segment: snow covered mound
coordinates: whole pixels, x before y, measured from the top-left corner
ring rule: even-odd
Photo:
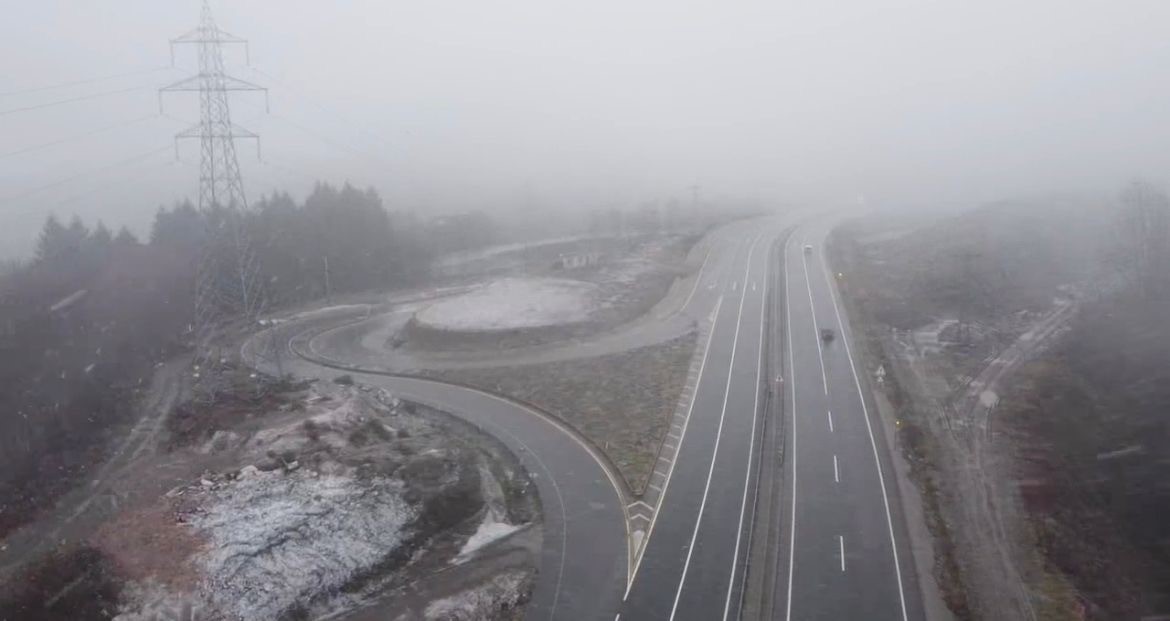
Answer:
[[[350,477],[327,476],[304,470],[286,475],[281,471],[265,472],[245,467],[235,484],[221,489],[193,524],[203,530],[211,544],[200,560],[210,587],[208,594],[216,608],[242,619],[274,619],[317,593],[331,593],[348,582],[356,573],[371,568],[401,543],[403,528],[415,514],[401,497],[401,482],[377,476],[365,483]]]
[[[239,425],[216,430],[205,443],[191,445],[190,455],[215,468],[206,469],[139,510],[125,512],[103,528],[99,546],[117,567],[131,567],[115,621],[151,621],[188,618],[232,621],[325,618],[374,603],[388,610],[420,608],[431,602],[420,594],[432,588],[434,600],[452,592],[442,581],[428,584],[436,564],[452,562],[472,577],[494,562],[477,551],[488,545],[512,545],[504,540],[531,524],[539,509],[535,495],[525,493],[531,481],[506,449],[460,422],[418,404],[408,404],[372,387],[325,384],[291,396],[288,407],[254,415]],[[508,566],[524,579],[510,590],[474,577],[458,588],[484,591],[474,600],[481,612],[493,605],[513,610],[531,589],[530,567],[511,560]],[[400,603],[393,595],[406,584],[418,600]],[[493,614],[445,615],[440,618],[496,618]],[[482,525],[472,536],[466,530],[478,519]],[[503,489],[522,491],[513,499]],[[512,550],[528,550],[523,541]]]
[[[598,288],[593,284],[575,280],[547,278],[504,278],[492,282],[476,290],[440,301],[415,314],[415,321],[428,328],[455,331],[496,331],[557,325],[584,321],[598,305]]]

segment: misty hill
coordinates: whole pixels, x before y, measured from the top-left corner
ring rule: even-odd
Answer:
[[[891,218],[884,233],[864,235],[841,235],[857,239],[853,249],[866,254],[874,271],[853,278],[854,286],[864,287],[873,297],[879,320],[904,329],[920,326],[940,316],[955,316],[961,313],[984,320],[1025,309],[1034,310],[1048,306],[1062,285],[1080,283],[1094,276],[1108,228],[1108,211],[1098,202],[1055,200],[999,201],[950,218],[920,219],[911,220]],[[864,226],[867,231],[886,216],[874,216],[863,223],[846,225],[846,233]]]

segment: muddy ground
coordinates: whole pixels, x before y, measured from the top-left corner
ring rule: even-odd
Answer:
[[[209,406],[184,406],[166,424],[164,449],[129,463],[111,484],[110,497],[120,499],[106,516],[7,572],[0,593],[0,619],[297,619],[308,618],[515,619],[529,595],[540,542],[539,501],[525,471],[501,444],[449,415],[360,386],[257,383],[249,374],[239,374],[232,394]]]

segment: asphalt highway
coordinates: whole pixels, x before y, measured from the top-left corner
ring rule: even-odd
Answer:
[[[737,619],[743,579],[742,561],[747,551],[746,525],[750,522],[754,479],[750,465],[755,457],[764,341],[764,318],[772,245],[780,233],[780,223],[771,220],[757,227],[755,233],[745,237],[732,264],[718,275],[722,298],[698,381],[689,418],[683,431],[677,459],[667,480],[662,502],[650,530],[644,554],[635,568],[634,578],[619,611],[618,619]]]
[[[789,363],[784,384],[788,412],[785,464],[785,509],[778,512],[787,536],[781,562],[788,568],[777,572],[775,619],[841,619],[909,620],[922,618],[921,602],[886,446],[874,407],[867,402],[865,369],[857,366],[851,346],[852,335],[838,302],[833,275],[828,271],[823,252],[829,224],[820,222],[798,228],[784,250],[785,301],[783,320],[787,326]],[[827,341],[820,335],[823,329],[833,330],[834,338]]]
[[[710,251],[693,284],[674,313],[649,317],[621,331],[623,337],[609,340],[626,349],[659,339],[658,332],[680,321],[688,324],[719,310],[707,357],[711,361],[695,392],[693,438],[680,449],[678,492],[664,512],[641,564],[644,578],[637,589],[628,589],[632,572],[625,506],[625,490],[605,458],[576,432],[521,404],[485,392],[450,384],[395,375],[353,346],[323,345],[325,335],[345,335],[348,326],[360,324],[366,310],[343,308],[279,326],[245,344],[241,352],[257,366],[264,366],[254,353],[279,341],[286,372],[305,377],[331,378],[346,371],[362,382],[385,387],[401,396],[437,406],[473,422],[506,442],[535,474],[545,511],[544,540],[539,576],[527,619],[613,619],[624,595],[658,593],[656,585],[664,580],[681,584],[685,565],[687,589],[668,589],[667,613],[694,600],[707,602],[709,592],[726,590],[742,572],[733,562],[746,552],[746,540],[739,528],[727,527],[745,520],[747,485],[745,477],[755,422],[764,299],[769,249],[784,223],[779,219],[734,222],[711,233],[707,241]],[[673,553],[680,537],[694,544],[694,559]],[[590,344],[574,342],[560,358],[582,355]],[[720,615],[732,597],[719,602]],[[709,618],[696,610],[695,615],[677,618]]]
[[[766,619],[922,619],[921,602],[887,446],[869,396],[864,368],[855,366],[848,323],[823,256],[823,244],[831,224],[820,220],[784,236],[791,219],[775,218],[738,223],[719,231],[718,245],[681,307],[681,315],[715,314],[688,415],[678,437],[677,457],[663,478],[658,510],[653,516],[640,557],[633,555],[627,510],[628,493],[601,452],[564,425],[524,405],[474,389],[396,375],[329,358],[313,349],[313,336],[338,319],[321,318],[268,330],[287,345],[291,373],[325,379],[350,370],[357,379],[457,414],[505,441],[535,475],[546,514],[538,583],[527,616],[534,619],[721,620],[741,618],[761,479],[777,505],[766,516],[768,531],[781,533],[772,555]],[[773,334],[784,333],[785,377],[777,384],[764,360],[774,358]],[[767,436],[769,455],[783,442],[783,468],[760,456]],[[780,422],[783,436],[762,434],[763,425]],[[764,400],[769,385],[784,402]],[[820,338],[823,327],[837,335],[827,343]]]

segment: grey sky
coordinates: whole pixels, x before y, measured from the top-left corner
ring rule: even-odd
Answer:
[[[424,212],[538,202],[554,207],[622,204],[685,193],[696,182],[709,194],[792,202],[845,203],[863,193],[872,203],[974,203],[1013,195],[1055,192],[1109,192],[1134,175],[1165,181],[1170,143],[1169,2],[1058,0],[954,2],[709,2],[601,0],[570,3],[530,0],[390,2],[379,0],[325,3],[302,0],[220,0],[212,4],[222,28],[251,40],[253,70],[238,51],[227,54],[235,75],[270,86],[272,115],[264,115],[262,95],[234,96],[234,118],[263,136],[264,163],[249,143],[238,145],[250,197],[281,187],[302,194],[313,177],[376,185],[393,206]],[[168,94],[165,117],[158,117],[154,87],[184,76],[194,63],[190,51],[179,51],[179,69],[169,69],[167,40],[196,25],[198,0],[6,1],[0,93],[158,67],[153,72],[0,98],[0,257],[25,252],[48,211],[144,229],[154,208],[194,192],[197,156],[193,143],[181,146],[181,162],[174,163],[170,136],[196,115],[191,98]],[[35,110],[3,113],[11,109],[123,88],[129,92]],[[137,119],[136,123],[24,154],[6,154]]]

